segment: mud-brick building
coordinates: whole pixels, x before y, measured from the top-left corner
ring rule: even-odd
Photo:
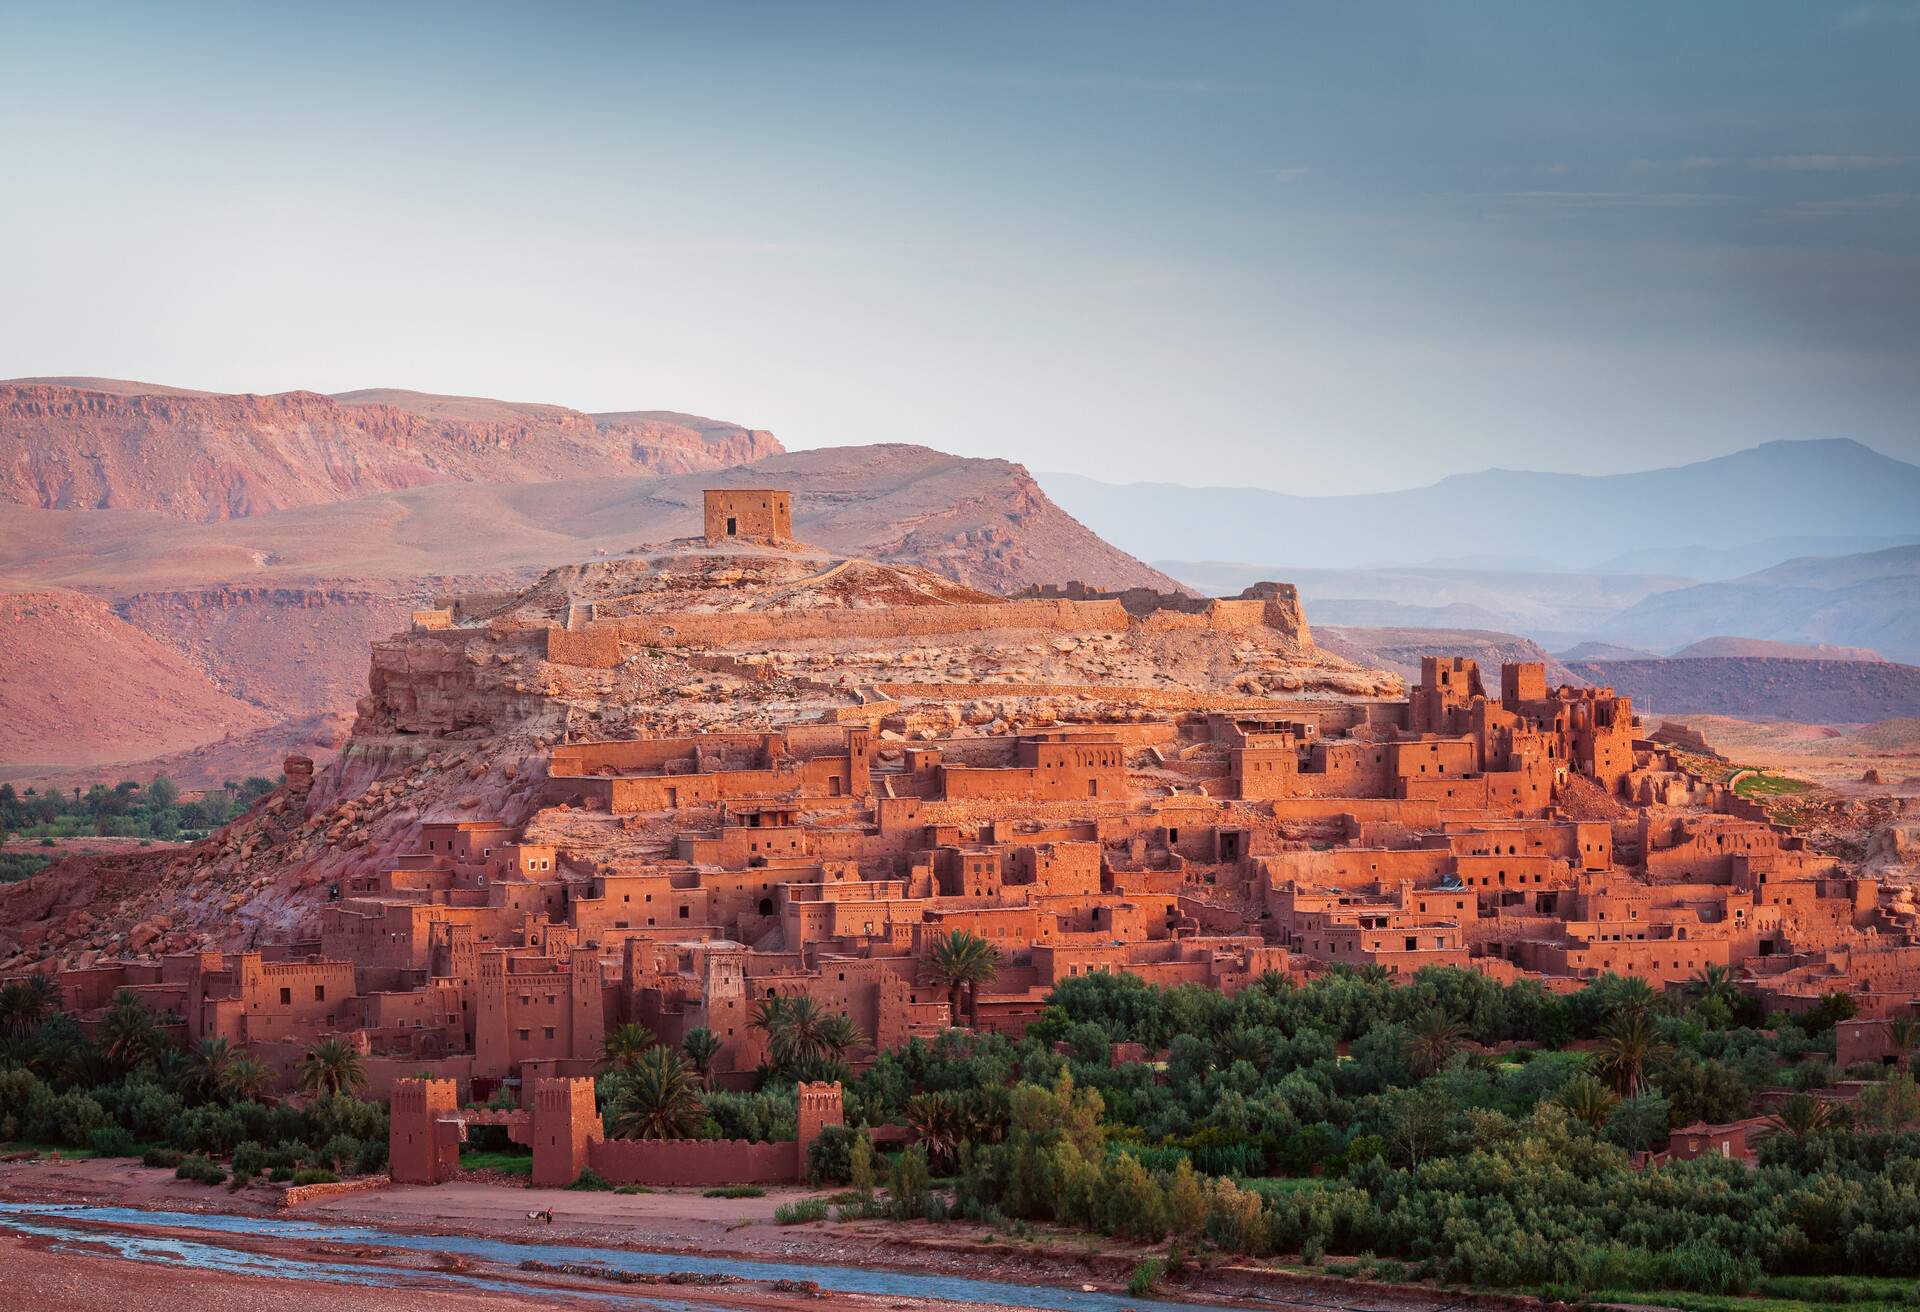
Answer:
[[[704,494],[704,534],[709,541],[718,544],[741,538],[781,541],[791,541],[793,534],[790,492],[772,489],[707,489]]]

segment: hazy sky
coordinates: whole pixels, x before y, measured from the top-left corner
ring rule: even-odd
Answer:
[[[1307,493],[1402,487],[1486,464],[1600,472],[1673,463],[1779,438],[1850,436],[1910,460],[1920,447],[1920,0],[1836,4],[816,5],[18,5],[1,0],[0,376],[81,372],[235,391],[399,386],[609,409],[670,406],[772,428],[791,446],[902,440],[1113,479],[1257,484]]]

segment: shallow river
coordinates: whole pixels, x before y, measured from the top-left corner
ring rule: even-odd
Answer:
[[[407,1286],[434,1285],[511,1293],[551,1300],[569,1297],[661,1312],[700,1312],[713,1306],[696,1296],[558,1291],[500,1274],[480,1276],[360,1263],[331,1263],[318,1258],[289,1258],[221,1245],[214,1236],[224,1234],[457,1255],[513,1267],[526,1258],[556,1263],[590,1263],[621,1271],[658,1274],[680,1271],[729,1274],[748,1280],[808,1279],[828,1290],[1078,1312],[1217,1309],[1216,1305],[1139,1298],[1123,1295],[854,1267],[796,1264],[558,1244],[521,1243],[464,1236],[428,1236],[353,1225],[111,1207],[0,1202],[0,1230],[105,1247],[128,1259],[271,1278],[354,1285]],[[97,1228],[87,1222],[197,1232],[190,1237],[133,1234]]]

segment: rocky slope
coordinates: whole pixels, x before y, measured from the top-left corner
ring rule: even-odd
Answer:
[[[518,483],[582,477],[685,473],[756,460],[782,450],[772,433],[665,411],[592,415],[560,407],[387,391],[352,392],[333,397],[302,391],[263,396],[200,393],[115,380],[62,378],[0,381],[0,499],[36,507],[148,509],[191,520],[212,521],[440,482]]]
[[[456,628],[411,630],[375,643],[353,733],[333,762],[312,776],[295,764],[285,785],[224,831],[191,848],[93,859],[71,858],[18,885],[0,886],[0,970],[48,957],[77,965],[119,954],[147,955],[202,945],[232,948],[311,931],[330,884],[415,850],[419,822],[440,819],[526,820],[545,777],[546,749],[562,739],[770,727],[808,720],[873,723],[884,752],[916,736],[990,737],[1051,725],[1116,723],[1138,718],[1141,705],[1280,709],[1296,698],[1331,699],[1388,691],[1393,682],[1320,651],[1303,639],[1304,623],[1233,627],[1137,623],[1092,629],[1063,628],[1012,605],[998,624],[1002,600],[922,568],[850,559],[816,548],[787,551],[678,542],[554,570],[517,595],[478,603]],[[588,608],[617,637],[610,664],[550,661],[548,626]],[[914,608],[915,620],[872,619],[879,607]],[[662,624],[680,625],[672,638],[649,636]]]
[[[779,485],[795,491],[796,533],[835,553],[924,568],[962,586],[996,594],[1075,578],[1102,586],[1178,590],[1179,585],[1102,541],[1052,505],[1018,464],[953,457],[921,447],[893,445],[784,454],[727,472],[534,484],[448,484],[198,524],[164,519],[150,511],[62,511],[0,505],[0,585],[77,588],[109,599],[122,619],[165,644],[233,696],[284,717],[347,712],[365,685],[368,643],[404,628],[409,614],[438,594],[522,587],[559,562],[621,557],[638,543],[699,532],[702,489],[717,485]],[[48,648],[37,676],[51,685],[86,681],[107,657],[83,644]],[[191,703],[180,703],[180,743],[196,740]],[[50,767],[81,764],[83,757],[35,758]],[[244,773],[270,773],[275,756]]]
[[[1683,659],[1572,662],[1570,668],[1581,680],[1610,686],[1633,698],[1638,708],[1670,714],[1707,714],[1824,724],[1857,724],[1911,715],[1920,710],[1920,667],[1885,662],[1752,657],[1698,657]]]
[[[1797,644],[1742,637],[1716,636],[1700,640],[1671,653],[1673,659],[1685,659],[1711,657],[1736,657],[1878,662],[1886,658],[1869,648],[1822,644]],[[1592,659],[1601,659],[1603,655],[1595,654]]]
[[[180,652],[121,619],[100,600],[71,592],[0,593],[0,633],[5,635],[6,656],[0,660],[0,776],[28,774],[37,763],[86,764],[132,761],[184,750],[268,727],[275,717],[226,693]]]

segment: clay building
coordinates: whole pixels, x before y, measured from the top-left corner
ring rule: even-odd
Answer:
[[[704,535],[709,542],[719,544],[738,539],[788,543],[793,537],[791,492],[771,489],[707,489],[704,494]]]

